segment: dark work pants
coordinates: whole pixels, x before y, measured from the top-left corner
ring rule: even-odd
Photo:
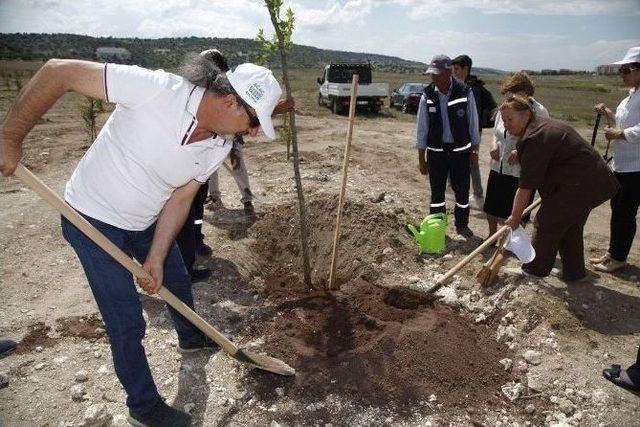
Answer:
[[[207,191],[208,185],[201,185],[193,200],[189,214],[182,228],[176,237],[176,241],[183,259],[188,271],[191,271],[196,259],[196,252],[198,248],[203,242],[202,226],[204,209],[204,202],[207,196]]]
[[[447,177],[450,177],[451,186],[454,191],[456,200],[455,215],[455,222],[456,228],[467,227],[469,220],[469,198],[470,176],[470,151],[457,152],[451,151],[438,151],[428,150],[427,159],[427,163],[429,170],[429,179],[431,190],[431,194],[430,213],[446,212],[445,195]]]
[[[548,213],[544,211],[544,199],[540,211],[534,222],[534,233],[532,244],[536,252],[535,260],[522,266],[525,271],[540,277],[548,276],[555,262],[556,255],[559,251],[562,262],[562,279],[568,281],[573,281],[585,277],[586,273],[584,261],[583,230],[591,209],[576,214],[552,213],[550,215],[563,215],[562,224],[546,228],[544,223],[539,222],[540,213],[544,215]]]
[[[610,240],[609,253],[613,259],[625,262],[630,251],[636,232],[636,217],[640,203],[640,172],[620,173],[616,172],[615,175],[621,185],[620,189],[616,195],[610,201],[612,212],[610,224]]]

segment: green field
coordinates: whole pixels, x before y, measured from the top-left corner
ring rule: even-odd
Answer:
[[[533,76],[536,84],[536,99],[546,107],[552,116],[567,121],[577,127],[592,127],[596,116],[592,111],[592,106],[599,102],[604,102],[613,109],[626,96],[627,92],[618,76],[569,75],[571,76]],[[321,73],[321,69],[294,69],[290,72],[291,83],[298,106],[312,115],[330,115],[329,109],[317,106],[318,86],[316,79]],[[17,88],[20,84],[24,85],[35,71],[42,65],[42,61],[0,61],[0,88],[4,89],[4,93],[10,96],[17,94]],[[407,82],[429,82],[428,77],[418,73],[400,73],[374,72],[374,82],[387,82],[392,90]],[[498,89],[504,76],[488,75],[481,77],[498,102],[502,99]],[[414,122],[415,116],[384,108],[382,116]],[[281,78],[281,71],[275,68],[276,77]]]

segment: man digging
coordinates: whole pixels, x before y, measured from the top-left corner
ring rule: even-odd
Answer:
[[[194,195],[211,174],[220,166],[231,150],[231,140],[221,135],[257,135],[260,127],[270,139],[275,136],[271,115],[283,91],[269,69],[250,64],[242,64],[225,74],[210,61],[198,55],[188,56],[180,76],[159,70],[154,71],[132,66],[73,60],[49,60],[29,81],[6,116],[0,134],[0,170],[6,177],[13,173],[21,159],[23,140],[36,123],[67,90],[118,104],[93,144],[81,160],[66,185],[65,200],[119,248],[140,262],[154,280],[136,279],[143,289],[152,295],[164,286],[190,308],[194,307],[189,275],[174,239],[187,217]],[[67,220],[62,219],[62,232],[80,260],[103,319],[110,342],[115,371],[127,394],[130,423],[139,426],[186,426],[191,424],[190,416],[165,404],[154,383],[142,343],[145,330],[141,304],[131,274]],[[187,352],[216,346],[177,312],[169,307],[179,340],[178,351]]]

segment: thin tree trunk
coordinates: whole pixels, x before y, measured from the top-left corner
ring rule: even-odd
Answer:
[[[308,240],[307,233],[306,209],[299,167],[299,158],[295,117],[295,111],[290,111],[289,116],[290,136],[293,159],[294,172],[297,195],[299,203],[300,225],[300,234],[303,259],[304,281],[307,286],[312,289],[311,276],[311,270],[309,258]],[[271,20],[275,30],[278,41],[278,45],[281,57],[283,78],[287,99],[292,98],[292,94],[289,81],[287,60],[283,37],[274,10],[267,4]]]

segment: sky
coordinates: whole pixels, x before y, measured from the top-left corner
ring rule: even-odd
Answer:
[[[640,45],[640,0],[309,0],[284,1],[283,11],[288,7],[292,7],[296,20],[293,43],[328,49],[384,54],[427,63],[433,55],[443,53],[452,57],[465,53],[473,58],[474,65],[506,70],[560,68],[592,70],[595,66],[621,59],[629,47]],[[268,13],[262,0],[0,0],[0,33],[22,32],[71,33],[86,35],[151,38],[184,36],[254,38],[261,27],[270,35],[272,29]]]

